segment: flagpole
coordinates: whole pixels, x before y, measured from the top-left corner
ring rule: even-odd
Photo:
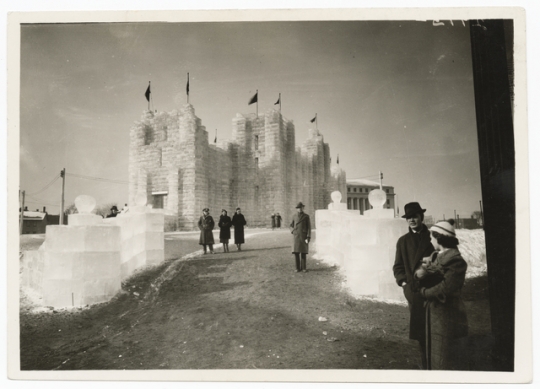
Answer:
[[[148,100],[148,111],[150,111],[150,103],[151,93],[152,95],[150,87],[151,83],[151,81],[149,81],[149,90],[150,94],[149,92],[150,98]]]
[[[187,104],[189,104],[189,71],[187,74],[187,85],[186,89],[187,97]]]
[[[258,119],[258,90],[257,88],[256,93],[257,98],[256,105],[256,116]]]
[[[318,123],[317,112],[316,115],[316,121],[315,119],[316,125],[316,129],[318,133]]]
[[[281,93],[279,93],[279,99],[280,105],[279,103],[280,110],[280,114],[281,112]]]

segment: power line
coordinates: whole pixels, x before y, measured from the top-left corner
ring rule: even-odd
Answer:
[[[129,181],[115,179],[111,179],[98,177],[87,176],[83,175],[70,173],[66,173],[66,175],[76,178],[89,180],[107,182],[121,184],[129,184]]]
[[[60,175],[56,175],[54,179],[51,181],[44,187],[40,190],[36,192],[28,194],[25,195],[29,196],[36,195],[41,193],[47,189],[55,182],[60,178]]]

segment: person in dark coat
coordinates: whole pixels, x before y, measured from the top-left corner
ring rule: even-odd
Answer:
[[[276,226],[276,216],[277,215],[273,214],[271,216],[271,226],[272,230],[274,230]]]
[[[423,222],[426,209],[422,209],[418,202],[412,202],[405,205],[405,215],[403,216],[407,221],[409,225],[409,232],[399,238],[396,247],[396,251],[395,262],[393,268],[394,275],[397,283],[402,288],[408,303],[410,313],[409,332],[409,338],[415,340],[419,341],[421,353],[423,369],[427,369],[425,318],[424,298],[420,293],[420,288],[418,282],[414,277],[414,272],[421,266],[423,258],[428,256],[435,250],[430,240],[430,233]]]
[[[227,211],[223,208],[218,224],[220,228],[220,236],[219,234],[220,241],[223,245],[223,252],[229,252],[228,243],[229,245],[229,240],[231,236],[230,230],[232,223],[231,218],[227,215]]]
[[[205,255],[207,252],[207,244],[209,247],[211,255],[214,254],[213,248],[214,240],[213,233],[212,231],[215,225],[213,218],[209,214],[209,208],[203,208],[203,214],[200,218],[198,222],[198,226],[200,230],[200,237],[199,244],[203,246],[203,250]]]
[[[293,236],[292,252],[295,256],[296,272],[301,272],[299,271],[307,272],[306,264],[307,260],[306,257],[309,251],[309,244],[311,237],[311,228],[310,217],[304,211],[304,205],[300,201],[296,207],[297,213],[293,218],[290,227],[291,233]]]
[[[244,227],[247,223],[245,217],[241,212],[241,208],[237,208],[235,213],[232,219],[232,224],[234,227],[234,234],[235,244],[237,247],[238,251],[241,251],[241,244],[245,244],[244,237]]]
[[[276,222],[276,226],[279,230],[281,227],[281,222],[282,218],[279,213],[276,213],[276,218],[275,216]]]
[[[110,213],[105,217],[108,218],[116,217],[119,212],[117,206],[115,205],[113,205],[110,210]]]
[[[464,339],[468,334],[468,321],[461,295],[461,290],[464,284],[467,264],[461,255],[457,247],[459,243],[455,233],[454,220],[440,221],[431,227],[431,241],[436,251],[432,253],[430,257],[424,258],[423,264],[415,271],[415,278],[419,283],[421,295],[427,299],[426,308],[426,338],[427,370],[462,370],[466,369],[462,361],[467,355],[464,345]]]

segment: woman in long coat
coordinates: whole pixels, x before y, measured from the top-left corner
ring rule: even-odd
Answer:
[[[241,251],[241,244],[245,243],[244,232],[244,227],[247,223],[244,216],[241,212],[241,208],[237,208],[235,213],[232,219],[232,224],[234,227],[234,234],[235,244],[237,247],[238,251]]]
[[[454,222],[451,218],[450,220],[436,223],[431,229],[432,243],[436,251],[429,257],[424,259],[424,263],[415,273],[415,278],[419,279],[420,291],[421,295],[427,299],[426,308],[426,351],[429,370],[463,370],[467,367],[459,365],[466,355],[462,341],[468,334],[468,321],[461,295],[461,290],[464,284],[467,264],[461,255],[457,247],[460,241],[455,237]]]
[[[208,244],[211,254],[214,254],[213,248],[214,240],[213,233],[212,231],[215,225],[213,218],[209,214],[209,208],[203,208],[203,214],[200,218],[198,222],[198,226],[200,230],[200,235],[199,244],[203,246],[204,254],[207,254],[207,249],[206,247]]]
[[[311,236],[311,224],[309,215],[303,212],[304,206],[301,201],[296,205],[297,213],[294,217],[290,225],[291,234],[293,234],[292,252],[295,256],[296,268],[296,272],[301,272],[299,271],[307,272],[306,263],[306,256],[309,250],[309,243]]]
[[[219,234],[220,241],[223,245],[223,252],[229,252],[228,243],[229,245],[229,240],[231,236],[230,230],[232,223],[231,218],[227,215],[227,211],[223,208],[218,224],[220,228],[220,236]]]

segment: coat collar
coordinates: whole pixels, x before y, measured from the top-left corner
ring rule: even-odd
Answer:
[[[297,213],[296,215],[298,219],[298,223],[302,222],[302,221],[308,217],[306,213],[303,212],[299,214]]]
[[[416,233],[411,227],[407,227],[409,228],[409,233],[414,235],[415,234],[422,234],[428,232],[429,234],[429,230],[428,230],[426,225],[422,223],[422,227],[420,231],[416,231]]]

